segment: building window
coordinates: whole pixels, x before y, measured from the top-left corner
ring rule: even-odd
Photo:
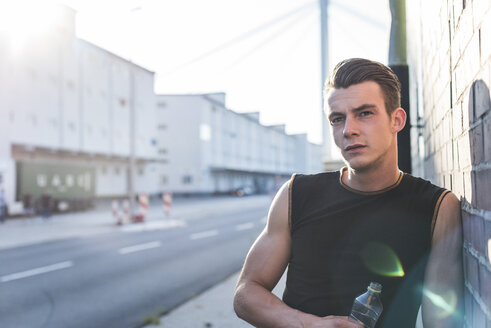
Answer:
[[[67,80],[66,83],[66,85],[68,89],[73,91],[75,88],[75,83],[71,80]]]
[[[120,173],[120,169],[117,165],[114,169],[115,175],[119,175]]]
[[[201,124],[200,127],[200,139],[204,141],[209,141],[211,138],[211,129],[209,125],[207,124]]]
[[[144,175],[144,169],[145,168],[141,167],[139,168],[138,169],[138,173],[140,176]]]
[[[192,176],[190,175],[184,175],[182,178],[182,183],[185,184],[192,184]]]
[[[37,73],[35,69],[31,67],[30,66],[27,70],[28,75],[34,80],[37,79]]]
[[[59,84],[58,83],[58,79],[57,76],[56,76],[53,74],[48,74],[48,78],[51,83],[55,85]]]
[[[159,109],[163,109],[167,107],[167,104],[164,102],[159,102],[158,104],[157,102],[157,106]]]
[[[158,127],[159,130],[166,130],[167,129],[167,125],[165,124],[159,124]]]
[[[168,182],[168,177],[164,175],[161,175],[160,178],[160,185],[166,185]]]
[[[102,166],[101,169],[101,174],[104,175],[105,175],[107,171],[106,166]]]
[[[168,149],[162,148],[158,150],[158,152],[160,155],[164,155],[167,154],[168,151],[166,150]]]

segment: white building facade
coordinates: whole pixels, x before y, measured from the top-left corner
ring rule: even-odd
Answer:
[[[40,35],[36,34],[25,41],[22,48],[16,50],[14,38],[7,35],[0,35],[0,188],[4,189],[11,213],[15,212],[26,193],[35,198],[45,191],[57,199],[84,200],[98,197],[124,196],[128,191],[130,144],[131,112],[134,108],[134,152],[136,160],[135,181],[135,191],[158,192],[158,182],[155,114],[154,73],[136,65],[92,44],[74,37],[75,11],[65,7],[59,7],[61,18],[51,29]]]
[[[259,113],[237,113],[225,107],[225,93],[185,95],[157,95],[158,135],[159,152],[163,162],[161,176],[159,180],[163,190],[178,193],[227,193],[241,188],[259,192],[270,192],[275,189],[293,173],[315,173],[323,170],[321,146],[308,142],[305,134],[295,135],[286,135],[284,125],[272,126],[265,126],[259,123]]]
[[[129,196],[130,174],[130,156],[134,158],[133,180],[135,193],[159,194],[168,191],[176,193],[226,193],[240,189],[256,192],[272,192],[294,173],[313,173],[322,171],[322,150],[320,146],[308,142],[305,134],[287,136],[284,125],[266,126],[259,123],[259,113],[240,114],[225,107],[225,94],[181,95],[154,95],[154,73],[75,36],[75,11],[60,5],[58,22],[42,33],[32,33],[20,47],[16,38],[0,30],[0,189],[5,191],[10,214],[21,213],[23,200],[27,194],[35,201],[46,191],[55,199],[68,201],[71,209],[83,208],[93,198],[120,198]]]

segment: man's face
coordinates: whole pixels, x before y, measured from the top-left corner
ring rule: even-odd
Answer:
[[[396,148],[392,146],[396,140],[395,136],[397,131],[393,128],[392,120],[386,112],[384,98],[380,87],[376,82],[367,81],[342,89],[333,89],[328,93],[326,111],[332,130],[334,140],[348,166],[359,171],[364,171],[374,167],[382,167],[388,161],[396,160]]]

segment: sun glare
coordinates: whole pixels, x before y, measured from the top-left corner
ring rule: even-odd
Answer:
[[[8,1],[0,2],[0,35],[8,40],[11,48],[14,53],[21,51],[27,42],[31,39],[48,37],[48,33],[53,30],[60,18],[60,8],[53,1],[41,1],[31,0],[17,1],[12,0]]]
[[[388,246],[384,244],[376,242],[369,242],[361,251],[360,255],[364,263],[368,269],[374,273],[384,276],[395,277],[403,277],[405,274],[404,270],[396,253]]]
[[[424,288],[423,291],[424,296],[428,298],[438,310],[438,313],[436,313],[438,316],[443,318],[454,314],[456,310],[457,302],[457,297],[455,292],[451,290],[447,292],[447,294],[443,297],[433,292],[428,289]]]

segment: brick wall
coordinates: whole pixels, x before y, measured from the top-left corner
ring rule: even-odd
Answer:
[[[410,72],[411,127],[413,172],[451,190],[461,199],[464,234],[465,318],[467,327],[491,328],[491,103],[490,99],[491,77],[491,0],[407,0],[408,63]]]

